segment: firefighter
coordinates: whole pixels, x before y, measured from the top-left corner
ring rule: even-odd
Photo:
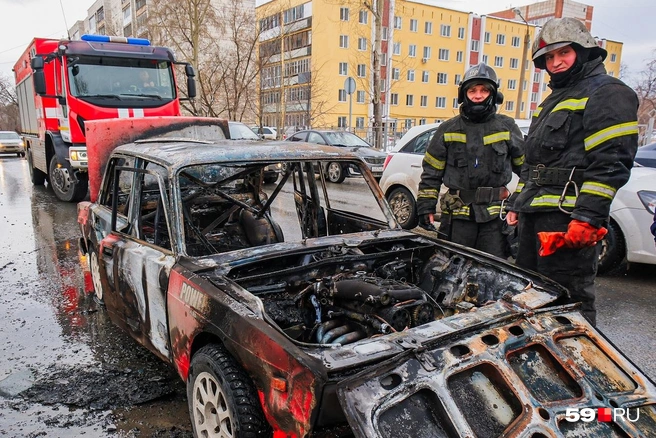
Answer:
[[[537,271],[565,286],[570,292],[569,302],[580,302],[583,315],[594,325],[596,321],[594,281],[596,275],[600,244],[596,244],[605,235],[610,205],[618,189],[627,182],[638,145],[637,109],[638,99],[635,92],[621,81],[607,74],[602,63],[608,52],[600,47],[582,23],[575,18],[560,18],[547,21],[532,46],[534,66],[549,73],[552,92],[535,110],[525,146],[526,162],[522,170],[523,184],[519,185],[506,219],[511,226],[518,223],[519,245],[517,262],[519,266]]]
[[[522,133],[512,118],[496,113],[497,105],[502,103],[504,97],[498,90],[497,76],[492,68],[482,63],[472,67],[466,72],[458,90],[458,101],[460,105],[460,114],[441,124],[437,129],[428,147],[423,160],[423,170],[418,192],[417,207],[420,227],[433,230],[434,215],[441,185],[445,185],[448,190],[440,199],[441,213],[440,225],[438,234],[447,239],[501,257],[507,257],[507,240],[502,231],[504,224],[502,217],[503,203],[509,194],[505,186],[512,179],[512,172],[519,174],[524,158]]]

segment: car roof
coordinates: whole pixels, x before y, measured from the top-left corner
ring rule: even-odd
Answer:
[[[435,128],[439,126],[441,122],[434,123],[419,125],[415,126],[411,128],[398,140],[394,146],[393,151],[397,151],[399,150],[417,136],[422,133]]]
[[[232,140],[224,139],[211,142],[205,141],[195,141],[176,139],[161,139],[148,140],[131,143],[117,147],[113,152],[147,159],[173,169],[191,165],[213,162],[221,163],[290,161],[308,159],[360,159],[356,155],[343,148],[298,142],[293,143],[281,141],[266,142],[261,144],[247,140]]]

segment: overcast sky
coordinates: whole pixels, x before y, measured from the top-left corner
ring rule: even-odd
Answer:
[[[33,37],[43,37],[58,38],[67,36],[67,28],[86,17],[88,8],[93,4],[93,0],[0,0],[0,8],[3,12],[3,20],[0,26],[0,75],[13,77],[11,70],[15,62],[27,46]],[[592,34],[598,37],[623,42],[622,63],[628,67],[629,77],[625,78],[630,84],[643,68],[646,60],[656,58],[656,8],[653,0],[580,0],[580,2],[594,6]],[[450,8],[483,14],[512,7],[535,3],[529,0],[426,0],[426,2]],[[256,0],[259,4],[264,0]]]

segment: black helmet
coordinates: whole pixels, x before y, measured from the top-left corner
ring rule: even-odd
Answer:
[[[536,67],[542,69],[546,68],[544,57],[546,53],[571,44],[576,44],[582,48],[590,50],[590,59],[598,57],[605,59],[607,55],[607,51],[599,46],[585,26],[580,20],[569,17],[563,18],[555,18],[547,21],[533,43],[532,52],[532,58]],[[581,59],[580,62],[586,62],[588,59]]]
[[[458,93],[458,103],[461,104],[465,101],[466,90],[471,85],[482,83],[488,84],[492,86],[492,93],[493,97],[492,102],[499,104],[503,102],[503,96],[498,91],[498,82],[496,73],[494,69],[484,63],[480,63],[466,70],[464,77],[459,86]]]

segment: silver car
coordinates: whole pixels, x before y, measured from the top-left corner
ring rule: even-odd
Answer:
[[[0,131],[0,153],[16,153],[20,157],[25,155],[24,143],[21,138],[16,132],[12,131]]]

